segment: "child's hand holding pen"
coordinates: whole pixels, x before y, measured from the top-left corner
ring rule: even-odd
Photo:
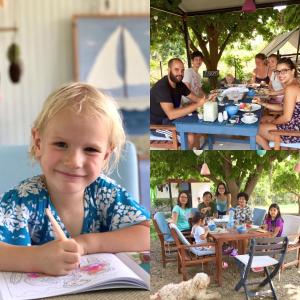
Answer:
[[[78,267],[80,263],[81,249],[80,245],[73,239],[68,239],[53,216],[50,210],[46,208],[46,213],[50,219],[54,233],[56,237],[56,240],[47,243],[37,248],[38,250],[36,259],[39,266],[39,271],[46,274],[53,275],[66,275]]]

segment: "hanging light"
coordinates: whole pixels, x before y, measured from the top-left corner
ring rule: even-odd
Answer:
[[[205,162],[205,151],[204,154],[204,162],[201,168],[200,174],[204,176],[206,176],[210,175],[210,171],[208,166]]]
[[[203,163],[200,173],[201,175],[206,176],[210,175],[210,171],[208,165],[205,163]]]
[[[254,0],[245,0],[244,4],[242,8],[242,11],[246,13],[251,13],[256,11],[256,6]]]
[[[194,154],[198,156],[200,156],[203,152],[203,150],[201,150],[193,149]]]
[[[257,156],[258,154],[261,158],[262,157],[266,154],[266,150],[257,150],[256,153],[257,151]]]

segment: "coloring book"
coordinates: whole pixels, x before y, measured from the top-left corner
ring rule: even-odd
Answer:
[[[35,299],[43,297],[48,297],[67,294],[79,293],[87,291],[117,288],[132,288],[149,289],[150,285],[150,276],[134,261],[126,253],[111,254],[102,253],[83,256],[81,259],[80,267],[69,274],[65,276],[51,276],[35,273],[0,272],[0,300],[20,300]]]

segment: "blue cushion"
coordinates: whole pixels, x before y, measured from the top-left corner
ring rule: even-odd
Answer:
[[[266,209],[256,208],[254,208],[253,211],[253,225],[260,226],[264,223],[263,222],[266,212]]]
[[[162,234],[164,234],[164,240],[167,242],[174,242],[174,240],[172,236],[167,222],[165,218],[165,216],[163,212],[157,212],[156,214],[155,212],[154,218]]]
[[[284,143],[280,143],[280,146],[283,147],[298,149],[300,149],[300,143],[292,143],[288,144]],[[275,143],[271,141],[270,143],[269,141],[269,147],[274,148],[275,144]]]

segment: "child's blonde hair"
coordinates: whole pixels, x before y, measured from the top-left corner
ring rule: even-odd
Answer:
[[[122,121],[116,102],[89,84],[78,82],[72,82],[63,85],[57,90],[50,94],[44,103],[41,111],[33,124],[33,128],[38,130],[42,135],[48,123],[56,114],[66,108],[71,108],[76,114],[85,113],[99,117],[107,122],[109,132],[108,133],[109,140],[108,143],[108,147],[112,150],[112,154],[109,160],[104,167],[103,171],[109,173],[117,165],[126,139]],[[34,142],[32,138],[31,142],[30,151],[32,158],[36,159]]]

